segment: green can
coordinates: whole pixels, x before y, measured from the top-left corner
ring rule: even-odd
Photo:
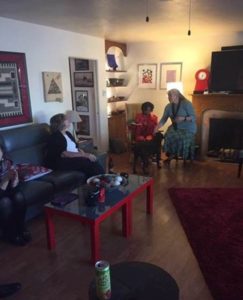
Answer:
[[[97,297],[101,300],[107,300],[111,298],[111,292],[110,273],[110,267],[108,262],[106,261],[104,261],[100,260],[102,261],[97,261],[95,265],[96,281],[96,289]]]

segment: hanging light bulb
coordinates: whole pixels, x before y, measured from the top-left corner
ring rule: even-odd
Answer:
[[[189,17],[188,32],[187,33],[189,37],[191,34],[191,0],[189,0]]]
[[[149,17],[148,14],[149,16],[148,10],[149,12],[149,2],[148,4],[149,0],[146,0],[146,17],[145,21],[148,22],[149,22]]]

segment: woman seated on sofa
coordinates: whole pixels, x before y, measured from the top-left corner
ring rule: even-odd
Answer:
[[[50,124],[52,133],[49,140],[47,148],[47,166],[52,169],[57,170],[76,170],[81,171],[86,174],[87,177],[105,173],[103,168],[97,160],[96,156],[90,153],[87,153],[82,150],[78,149],[74,138],[71,133],[67,130],[70,124],[65,115],[60,113],[53,116],[50,120]]]
[[[144,102],[141,107],[142,112],[137,114],[135,118],[135,124],[136,122],[135,131],[135,140],[136,142],[143,141],[148,141],[152,140],[153,136],[154,130],[158,122],[158,117],[154,114],[152,113],[154,108],[154,105],[150,102]]]
[[[0,146],[0,223],[4,239],[11,243],[15,245],[22,246],[26,245],[31,239],[31,235],[29,231],[25,228],[25,219],[26,207],[24,199],[22,194],[18,190],[18,185],[19,181],[17,172],[12,165],[11,161],[6,158],[3,151]]]

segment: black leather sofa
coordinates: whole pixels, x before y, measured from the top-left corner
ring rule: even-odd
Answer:
[[[45,156],[47,141],[50,134],[50,129],[48,124],[42,123],[44,124],[33,124],[17,128],[2,130],[0,132],[0,143],[6,151],[8,158],[12,160],[14,164],[19,164],[28,163],[40,166],[45,166]],[[43,206],[53,198],[55,194],[73,190],[75,188],[86,182],[86,178],[84,173],[77,171],[52,171],[52,172],[37,179],[25,182],[20,182],[20,189],[24,196],[27,206],[27,214],[26,218],[28,219],[32,218],[43,211]],[[97,155],[98,159],[105,169],[106,163],[106,153],[99,153],[101,154],[94,153]],[[85,151],[90,150],[94,150],[92,149],[85,149]]]

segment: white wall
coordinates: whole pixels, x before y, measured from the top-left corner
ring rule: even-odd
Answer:
[[[70,78],[68,57],[77,57],[97,60],[98,70],[98,113],[97,111],[98,126],[100,130],[99,137],[99,146],[103,149],[107,149],[108,142],[108,133],[106,99],[104,92],[105,88],[105,59],[104,40],[100,38],[88,36],[38,25],[8,19],[4,18],[0,18],[0,51],[23,52],[26,54],[26,58],[32,113],[34,122],[49,122],[50,117],[55,114],[64,112],[72,108]],[[54,102],[48,103],[44,102],[42,76],[42,71],[62,72],[62,78],[64,100],[63,103]]]
[[[160,69],[160,63],[173,62],[183,62],[182,73],[182,79],[184,86],[184,95],[190,99],[195,86],[195,75],[196,71],[202,68],[210,68],[211,52],[220,50],[221,46],[238,45],[243,45],[243,33],[236,33],[226,36],[219,36],[215,35],[204,37],[206,36],[197,36],[194,31],[190,37],[186,36],[186,35],[180,39],[172,39],[168,37],[164,39],[164,41],[156,43],[132,43],[128,44],[127,68],[128,72],[129,82],[128,86],[129,102],[138,102],[151,101],[155,106],[154,112],[161,117],[164,107],[168,103],[166,91],[159,89]],[[153,63],[157,64],[157,89],[137,89],[137,64],[142,64],[144,63]]]

